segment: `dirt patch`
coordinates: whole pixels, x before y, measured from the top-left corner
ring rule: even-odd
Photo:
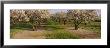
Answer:
[[[72,28],[67,28],[68,31],[73,33],[76,34],[82,38],[80,39],[100,39],[101,38],[99,34],[99,33],[94,32],[87,30],[79,28],[78,30],[74,30],[73,26]]]
[[[13,39],[44,39],[45,37],[43,34],[44,31],[45,33],[45,30],[40,30],[34,31],[24,30],[21,32],[17,32],[13,37]]]

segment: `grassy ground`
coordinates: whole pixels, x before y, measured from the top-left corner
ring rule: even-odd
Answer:
[[[78,30],[74,30],[74,26],[62,25],[52,24],[48,24],[51,26],[47,26],[41,29],[36,30],[38,31],[34,31],[28,30],[32,28],[31,27],[30,25],[25,25],[25,27],[23,23],[23,25],[17,25],[16,27],[12,28],[11,29],[10,34],[11,32],[10,38],[17,39],[88,39],[101,38],[101,34],[100,36],[101,32],[100,29],[101,31],[100,22],[93,22],[90,24],[86,24],[88,25],[81,24],[79,29]]]
[[[79,39],[81,37],[77,36],[77,35],[65,30],[60,30],[62,29],[58,30],[55,30],[52,32],[51,33],[47,32],[45,34],[47,39]]]

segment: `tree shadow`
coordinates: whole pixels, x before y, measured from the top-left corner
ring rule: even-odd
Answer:
[[[66,28],[54,26],[46,26],[44,29],[49,31],[61,29],[65,29]]]
[[[68,29],[71,30],[77,30],[75,29]]]

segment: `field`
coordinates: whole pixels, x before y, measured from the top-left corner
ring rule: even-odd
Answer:
[[[44,28],[41,28],[36,31],[28,30],[31,28],[28,28],[32,26],[27,25],[24,26],[24,25],[25,24],[21,25],[18,26],[17,24],[15,28],[11,28],[11,38],[16,39],[92,39],[90,38],[95,39],[100,38],[101,37],[100,33],[101,35],[100,26],[100,22],[95,22],[90,25],[86,25],[86,26],[82,24],[79,26],[81,26],[78,30],[74,30],[74,27],[73,27],[66,25],[55,25],[51,26],[53,25],[42,27]]]

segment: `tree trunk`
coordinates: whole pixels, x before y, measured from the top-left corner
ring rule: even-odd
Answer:
[[[60,23],[60,18],[59,20],[59,25]]]
[[[41,24],[40,20],[39,20],[37,28],[40,29],[41,25]]]
[[[78,30],[78,25],[75,24],[75,30]]]
[[[36,26],[35,28],[34,24],[32,30],[35,31],[36,30]]]
[[[87,23],[84,24],[87,25]]]
[[[64,20],[64,26],[66,24],[66,20]]]

